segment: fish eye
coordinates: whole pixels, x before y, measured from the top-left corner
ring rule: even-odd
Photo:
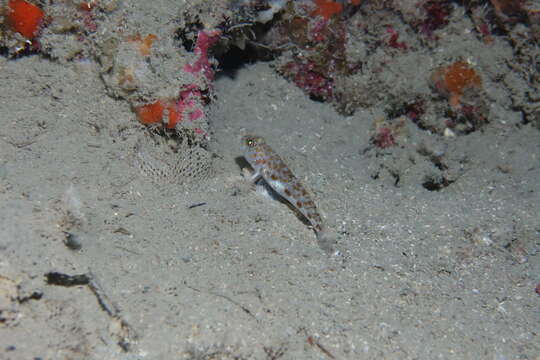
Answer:
[[[255,141],[252,139],[247,139],[247,144],[250,148],[251,147],[255,145]]]

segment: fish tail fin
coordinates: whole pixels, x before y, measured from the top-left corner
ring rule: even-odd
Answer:
[[[337,239],[329,233],[327,229],[320,228],[316,233],[317,241],[320,248],[326,253],[333,256],[340,256],[342,255],[341,251],[336,248],[337,243]]]

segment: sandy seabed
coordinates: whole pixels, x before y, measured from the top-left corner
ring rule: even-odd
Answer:
[[[158,184],[143,176],[131,161],[134,142],[146,129],[138,124],[130,106],[124,101],[110,97],[93,61],[67,64],[36,55],[17,59],[0,58],[0,99],[2,126],[0,133],[0,359],[505,359],[540,359],[540,297],[534,292],[540,281],[539,243],[540,239],[540,132],[506,104],[501,89],[485,87],[493,102],[493,119],[480,131],[453,137],[440,136],[429,145],[448,154],[459,173],[450,185],[433,192],[423,186],[432,166],[419,149],[423,138],[419,130],[411,129],[405,144],[375,152],[371,144],[373,120],[383,114],[381,107],[362,108],[350,116],[339,115],[329,104],[312,101],[302,91],[276,73],[271,63],[257,62],[217,76],[214,86],[216,98],[208,108],[211,131],[210,149],[214,155],[212,176],[190,185]],[[240,136],[248,131],[265,137],[314,195],[329,228],[336,234],[343,257],[330,257],[319,249],[313,233],[287,206],[259,195],[241,176]],[[400,170],[400,181],[389,175],[389,168]],[[504,51],[504,44],[494,44],[490,51]],[[458,42],[445,50],[461,49]]]

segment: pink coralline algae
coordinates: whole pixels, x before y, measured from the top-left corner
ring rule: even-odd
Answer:
[[[179,98],[177,102],[177,107],[180,113],[188,112],[189,116],[189,120],[192,121],[200,119],[204,115],[203,111],[199,108],[197,108],[198,102],[197,100],[204,98],[199,88],[195,85],[191,84],[186,87],[180,91]]]
[[[378,131],[374,137],[373,140],[374,145],[382,149],[390,147],[395,145],[395,139],[390,128],[386,127],[381,127]]]
[[[191,122],[201,119],[204,115],[203,110],[199,107],[200,101],[203,96],[197,85],[192,84],[181,90],[177,99],[171,100],[161,99],[151,103],[136,107],[135,110],[138,116],[140,122],[146,125],[163,125],[168,129],[175,129],[177,125],[187,120]],[[199,134],[205,133],[200,129],[195,127],[194,131]]]
[[[194,52],[199,58],[192,64],[186,64],[184,67],[184,71],[192,74],[196,74],[201,73],[205,76],[207,80],[212,81],[214,76],[214,71],[208,57],[208,52],[209,48],[215,44],[219,40],[221,33],[218,29],[213,31],[199,31]]]
[[[318,0],[311,2],[290,2],[298,5],[285,7],[282,17],[276,21],[277,31],[272,34],[273,45],[281,45],[286,44],[291,48],[282,57],[282,61],[278,68],[278,72],[293,83],[314,100],[318,101],[339,103],[339,96],[336,90],[337,80],[354,73],[358,70],[357,64],[350,64],[347,59],[347,52],[346,45],[348,40],[347,21],[354,12],[354,8],[359,6],[362,1],[342,1]]]
[[[434,31],[441,28],[445,26],[449,23],[448,19],[451,13],[451,6],[447,2],[443,1],[428,1],[421,5],[421,7],[425,13],[425,20],[419,24],[420,31],[429,37],[432,36]]]
[[[219,40],[221,33],[218,29],[213,31],[199,31],[198,34],[194,52],[198,57],[194,63],[185,65],[183,69],[186,72],[199,77],[203,77],[210,83],[214,77],[214,70],[210,62],[208,53],[210,48]],[[178,113],[183,114],[188,114],[188,120],[193,121],[204,118],[204,112],[201,106],[207,101],[204,93],[198,85],[194,83],[185,85],[181,90],[176,105]],[[198,127],[193,130],[197,133],[206,135],[203,130]]]
[[[186,84],[182,86],[176,98],[172,99],[158,99],[154,102],[142,105],[135,108],[137,114],[140,122],[146,125],[156,125],[165,127],[167,129],[178,129],[179,127],[186,126],[193,129],[196,134],[207,136],[207,134],[199,127],[193,127],[186,122],[204,121],[205,114],[203,108],[204,104],[208,103],[208,91],[200,84],[211,83],[214,77],[214,72],[209,57],[209,49],[220,39],[221,31],[215,31],[199,31],[194,52],[197,58],[193,63],[184,65],[183,71],[192,75],[196,78],[195,82]],[[142,40],[143,44],[149,43],[148,49],[155,38],[148,39]],[[139,35],[138,40],[141,40]]]
[[[390,38],[388,42],[389,46],[398,49],[407,50],[408,46],[405,42],[400,42],[398,41],[399,37],[399,33],[391,26],[387,26],[386,30],[389,35],[390,33]]]
[[[305,63],[307,64],[292,62],[290,62],[284,66],[284,70],[289,74],[294,74],[291,79],[298,87],[311,96],[318,99],[325,100],[332,97],[333,89],[333,80],[326,77],[319,72],[315,70],[315,65],[312,63]]]

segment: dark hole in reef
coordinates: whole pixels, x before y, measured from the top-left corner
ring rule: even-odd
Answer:
[[[448,165],[447,167],[439,158],[435,157],[432,159],[430,159],[434,165],[435,166],[440,170],[443,171],[448,169]]]
[[[25,57],[39,54],[40,52],[39,48],[34,46],[30,42],[26,42],[21,45],[16,49],[14,48],[10,48],[2,46],[0,48],[0,55],[9,59],[14,60]],[[51,58],[47,55],[42,53],[42,56],[46,58]]]
[[[82,285],[88,285],[90,282],[90,278],[87,274],[71,275],[66,274],[57,272],[47,272],[45,276],[47,284],[52,285],[63,286],[68,287]]]
[[[22,304],[30,300],[39,300],[43,297],[43,293],[41,291],[37,290],[35,291],[34,291],[30,294],[27,296],[18,298],[18,302]]]
[[[254,24],[248,27],[242,27],[232,30],[228,29],[224,26],[223,31],[223,37],[228,40],[224,46],[217,45],[212,49],[213,53],[219,64],[217,77],[222,76],[234,77],[237,71],[246,65],[253,64],[260,61],[268,62],[274,60],[279,54],[279,50],[270,48],[264,44],[264,37],[273,24],[273,21],[266,24]],[[242,48],[236,45],[235,42],[243,44]]]
[[[399,174],[392,174],[392,177],[393,175],[395,181],[394,182],[394,186],[397,187],[399,186],[400,178]]]
[[[431,178],[425,179],[427,180],[422,183],[422,185],[426,190],[431,191],[439,191],[446,187],[447,187],[454,182],[449,180],[444,177],[439,177],[441,178]]]
[[[181,46],[188,52],[193,52],[198,31],[202,30],[204,27],[201,22],[197,20],[197,21],[188,24],[184,27],[177,30],[175,34],[175,40],[179,41]]]
[[[327,101],[328,100],[324,97],[311,94],[307,95],[309,96],[310,100],[317,102],[319,102],[323,103]]]
[[[249,46],[248,46],[243,50],[238,47],[233,45],[225,53],[215,56],[219,64],[217,76],[225,76],[234,77],[236,72],[244,66],[247,65],[252,64],[258,61],[257,52]]]

